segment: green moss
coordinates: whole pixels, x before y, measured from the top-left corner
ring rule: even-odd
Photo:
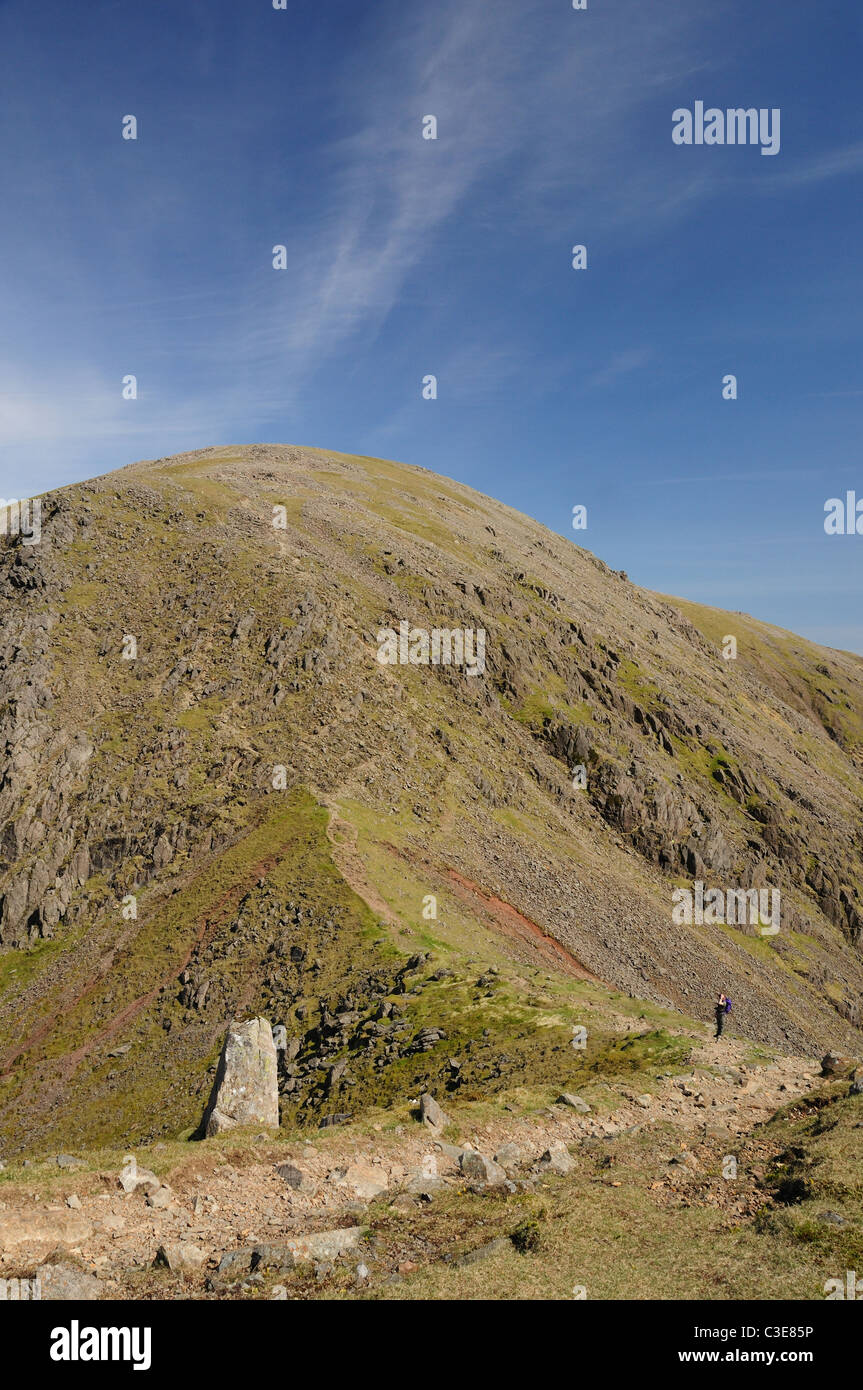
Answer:
[[[225,706],[225,701],[218,699],[213,698],[202,700],[177,716],[175,722],[178,727],[194,732],[214,729],[218,721],[218,716]]]
[[[616,682],[619,687],[626,691],[643,707],[648,710],[655,708],[660,701],[661,691],[654,681],[649,677],[632,658],[623,658],[617,667]]]
[[[0,996],[9,991],[20,991],[66,948],[66,942],[61,940],[40,940],[31,947],[23,949],[10,949],[0,954]]]

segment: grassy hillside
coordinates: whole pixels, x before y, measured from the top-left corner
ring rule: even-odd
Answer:
[[[785,1052],[860,1051],[862,662],[746,618],[648,594],[580,548],[487,497],[420,468],[316,450],[253,445],[144,462],[44,498],[41,545],[5,540],[0,557],[3,772],[0,782],[0,1140],[5,1156],[71,1144],[142,1141],[190,1132],[198,1121],[228,1019],[262,1011],[297,1040],[294,1074],[282,1097],[287,1120],[310,1128],[323,1116],[396,1105],[426,1084],[481,1098],[525,1082],[581,1081],[585,1066],[618,1067],[610,1017],[631,997],[662,1036],[669,1019],[708,1018],[719,987],[733,995],[738,1033]],[[756,924],[674,923],[671,892],[694,883],[781,890],[781,932],[764,937]],[[405,620],[413,627],[484,630],[485,674],[441,666],[380,664],[377,631]],[[576,1057],[567,1040],[588,1011],[596,1028],[590,1060]],[[737,659],[722,659],[725,635],[737,635]]]

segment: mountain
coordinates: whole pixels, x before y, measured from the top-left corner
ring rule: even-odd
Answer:
[[[786,1053],[861,1052],[863,661],[755,620],[644,591],[591,554],[500,503],[419,467],[304,448],[252,444],[142,462],[43,497],[39,544],[9,536],[0,552],[2,717],[0,803],[0,1143],[8,1154],[72,1143],[133,1143],[196,1130],[208,1095],[228,1019],[262,1014],[288,1031],[288,1065],[282,1080],[283,1119],[303,1126],[399,1101],[424,1089],[474,1098],[558,1077],[561,1063],[612,1070],[629,1065],[604,1007],[626,995],[644,1001],[656,1057],[677,1046],[664,1023],[681,1014],[708,1020],[719,988],[732,996],[735,1031]],[[753,922],[680,921],[682,894],[761,888],[772,915]],[[457,657],[462,632],[475,667],[422,660],[434,649]],[[583,1058],[570,1048],[577,1027],[588,1029]]]

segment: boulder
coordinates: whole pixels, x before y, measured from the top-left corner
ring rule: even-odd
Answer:
[[[162,1185],[161,1180],[149,1170],[135,1167],[129,1170],[124,1169],[119,1178],[119,1184],[125,1193],[129,1194],[141,1189],[147,1193],[155,1193]]]
[[[473,1182],[485,1186],[500,1186],[506,1181],[506,1175],[505,1170],[491,1159],[474,1150],[465,1150],[459,1160],[460,1167],[464,1175]]]
[[[283,1244],[297,1262],[321,1260],[332,1261],[359,1245],[363,1234],[361,1227],[357,1226],[314,1233],[286,1240]]]
[[[286,1162],[276,1166],[276,1172],[289,1187],[305,1195],[313,1196],[317,1191],[318,1183],[306,1167],[295,1162]]]
[[[462,1146],[450,1144],[438,1138],[435,1143],[435,1150],[439,1151],[451,1159],[457,1162],[465,1150]]]
[[[415,1197],[406,1192],[402,1192],[395,1197],[390,1205],[390,1209],[401,1212],[415,1212],[419,1204]]]
[[[557,1142],[550,1145],[548,1149],[541,1156],[540,1163],[543,1170],[547,1172],[552,1172],[559,1175],[566,1175],[572,1172],[576,1165],[563,1142]]]
[[[518,1168],[523,1161],[524,1157],[523,1153],[519,1146],[511,1142],[506,1142],[494,1155],[494,1161],[508,1173]]]
[[[843,1226],[847,1223],[845,1217],[841,1214],[831,1210],[827,1210],[818,1214],[817,1220],[826,1224],[839,1226]]]
[[[232,1023],[229,1027],[220,1060],[212,1094],[201,1125],[204,1133],[208,1138],[237,1126],[253,1124],[279,1128],[277,1055],[270,1024],[265,1018],[255,1018],[242,1023]]]
[[[456,1267],[468,1266],[499,1254],[511,1251],[512,1247],[508,1238],[498,1237],[456,1258],[453,1262]]]
[[[148,1205],[159,1210],[165,1210],[174,1202],[174,1195],[172,1189],[167,1184],[163,1184],[154,1191],[149,1191],[146,1200]]]
[[[250,1267],[251,1271],[259,1274],[269,1271],[276,1271],[281,1272],[293,1268],[295,1261],[293,1252],[283,1244],[273,1244],[267,1243],[256,1246],[252,1251]]]
[[[420,1117],[421,1123],[435,1132],[439,1132],[452,1122],[430,1093],[423,1093],[420,1098]]]
[[[221,1275],[238,1276],[249,1272],[255,1252],[255,1247],[246,1247],[224,1252],[219,1261],[217,1272]]]
[[[413,1197],[425,1197],[430,1198],[436,1193],[444,1189],[446,1185],[443,1178],[436,1173],[431,1171],[425,1166],[411,1169],[408,1174],[404,1190]]]
[[[830,1078],[838,1075],[850,1065],[850,1058],[829,1051],[822,1059],[821,1064],[821,1076],[825,1078]]]
[[[358,1226],[312,1233],[287,1239],[276,1244],[263,1243],[226,1252],[222,1255],[218,1267],[218,1274],[239,1277],[251,1271],[260,1272],[267,1270],[289,1270],[299,1263],[319,1261],[331,1262],[359,1245],[363,1234],[362,1228]]]
[[[360,1200],[371,1201],[385,1193],[389,1187],[386,1173],[379,1167],[362,1163],[355,1163],[336,1178],[337,1184],[346,1187]]]
[[[684,1151],[672,1157],[669,1161],[669,1166],[682,1166],[694,1171],[699,1170],[700,1166],[699,1162],[696,1156],[688,1151]]]
[[[178,1242],[166,1242],[160,1246],[154,1260],[154,1266],[167,1268],[174,1272],[190,1273],[199,1271],[205,1262],[206,1256],[202,1250],[191,1242]]]
[[[591,1107],[580,1097],[568,1092],[564,1092],[558,1097],[557,1104],[566,1106],[575,1110],[579,1113],[584,1114],[590,1113]]]
[[[39,1282],[41,1301],[96,1301],[102,1297],[103,1287],[99,1279],[91,1273],[70,1264],[58,1263],[41,1265],[36,1270],[36,1277]]]

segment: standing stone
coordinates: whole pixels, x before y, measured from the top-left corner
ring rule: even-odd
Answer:
[[[202,1124],[204,1135],[209,1137],[241,1125],[253,1124],[279,1128],[277,1056],[270,1024],[265,1018],[255,1018],[242,1023],[233,1023],[229,1027],[219,1064],[213,1090]]]

